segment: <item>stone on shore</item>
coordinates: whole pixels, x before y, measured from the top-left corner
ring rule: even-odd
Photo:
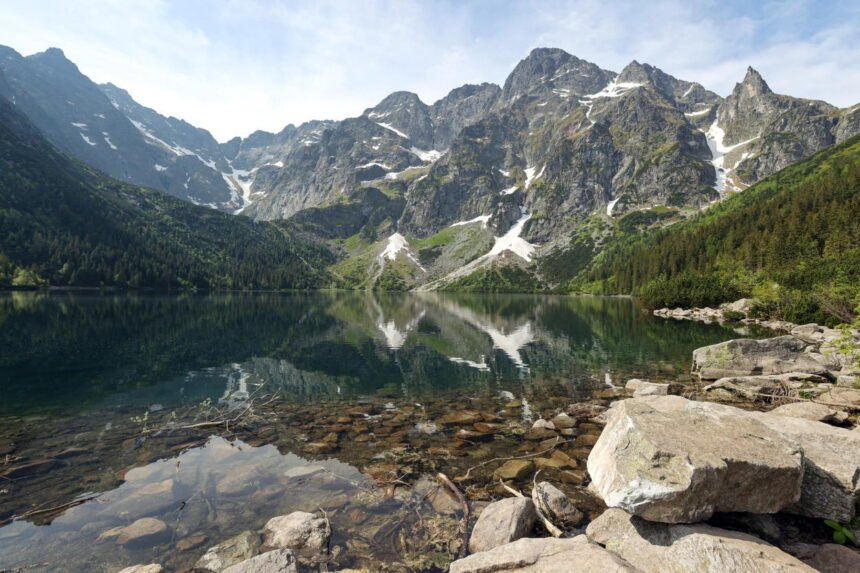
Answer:
[[[484,573],[505,572],[530,573],[636,573],[635,569],[619,557],[597,545],[589,542],[583,534],[577,537],[564,539],[546,538],[526,538],[510,543],[454,561],[450,566],[449,573]]]
[[[744,411],[725,405],[690,401],[678,396],[657,396],[624,400],[614,403],[608,414],[606,427],[589,455],[587,465],[595,490],[609,507],[617,507],[649,520],[668,523],[693,522],[707,519],[715,512],[775,513],[799,500],[803,474],[802,455],[798,446]]]
[[[257,551],[261,544],[260,536],[250,531],[245,531],[223,542],[208,549],[204,555],[200,557],[196,563],[194,568],[210,570],[216,573],[220,573],[229,567],[251,558]]]
[[[789,373],[765,375],[745,376],[732,376],[719,379],[704,387],[705,392],[722,394],[721,398],[728,399],[739,397],[745,400],[755,400],[764,396],[780,395],[785,389],[794,390],[804,389],[815,394],[826,392],[825,386],[819,390],[816,385],[828,382],[826,378],[813,374],[794,372]]]
[[[693,355],[693,372],[705,380],[714,380],[727,377],[779,374],[793,372],[809,373],[825,376],[829,375],[829,369],[805,352],[809,344],[793,336],[787,335],[763,340],[747,339],[736,339],[694,350]]]
[[[157,564],[149,564],[147,565],[137,565],[131,566],[123,569],[118,573],[164,573],[165,571],[161,565]]]
[[[586,531],[589,540],[605,547],[628,562],[641,573],[724,573],[745,572],[768,573],[815,573],[813,569],[796,558],[761,540],[750,535],[701,524],[690,525],[653,523],[630,515],[619,509],[609,509],[589,525]]]
[[[265,537],[265,544],[270,547],[294,550],[300,555],[311,557],[327,552],[331,531],[328,522],[324,519],[307,512],[297,511],[287,515],[275,517],[269,520],[264,527]]]
[[[475,553],[486,551],[519,539],[529,534],[534,527],[537,516],[534,505],[531,499],[520,497],[514,497],[501,500],[491,503],[483,509],[473,529],[469,542],[469,551]]]
[[[668,395],[669,391],[669,384],[662,384],[647,382],[642,382],[634,391],[634,397]]]
[[[291,551],[284,549],[277,549],[260,555],[227,568],[222,573],[298,573],[296,558]]]
[[[539,482],[536,487],[536,494],[542,502],[541,506],[546,508],[548,516],[553,523],[566,527],[574,527],[580,524],[585,516],[563,492],[548,482]]]
[[[152,518],[142,518],[119,530],[116,542],[120,545],[130,548],[135,548],[150,547],[166,540],[169,538],[170,531],[166,523],[158,519]]]
[[[837,410],[825,405],[811,402],[796,402],[777,407],[768,413],[772,415],[776,415],[801,418],[818,422],[831,423],[841,423],[846,421],[848,417],[844,411]]]
[[[813,555],[808,559],[803,559],[807,564],[821,573],[842,573],[860,571],[860,551],[845,546],[834,544],[825,544],[817,547]]]
[[[860,433],[803,418],[781,416],[770,413],[749,413],[749,417],[754,417],[802,449],[804,470],[799,501],[788,507],[786,511],[813,518],[832,519],[842,522],[848,522],[855,516],[856,504],[860,498]]]

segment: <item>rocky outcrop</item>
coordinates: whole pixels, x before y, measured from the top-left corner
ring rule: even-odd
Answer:
[[[258,556],[229,567],[222,572],[224,573],[298,573],[297,560],[291,551],[283,549],[279,549],[264,553]]]
[[[483,509],[473,529],[469,542],[469,549],[472,553],[476,553],[489,550],[521,538],[529,534],[533,528],[537,517],[534,505],[531,499],[518,497],[513,497],[494,502]]]
[[[499,546],[491,550],[475,554],[453,562],[449,568],[449,573],[490,573],[501,572],[534,573],[633,573],[637,570],[619,557],[595,544],[589,543],[585,536],[581,535],[574,538],[564,539],[544,538],[536,539],[528,538]]]
[[[817,360],[806,351],[809,345],[796,337],[787,335],[763,340],[745,339],[737,339],[697,349],[693,354],[693,372],[704,380],[714,380],[725,377],[779,374],[794,372],[815,374],[823,376],[830,376],[828,367]]]
[[[609,509],[587,527],[587,535],[589,540],[606,548],[625,560],[642,573],[727,573],[744,571],[762,573],[815,573],[813,569],[794,557],[767,543],[750,535],[700,524],[690,525],[673,525],[649,522],[631,515],[619,509]]]
[[[593,487],[608,506],[621,508],[633,514],[654,521],[672,523],[702,521],[717,511],[771,513],[784,509],[799,499],[802,476],[802,455],[799,448],[771,428],[740,410],[724,405],[690,401],[676,396],[633,398],[616,402],[608,413],[606,426],[588,457],[588,469],[593,481]]]

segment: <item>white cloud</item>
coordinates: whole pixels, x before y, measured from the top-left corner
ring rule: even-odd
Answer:
[[[473,1],[434,0],[296,1],[234,0],[169,2],[165,0],[82,0],[76,3],[54,0],[0,0],[0,21],[5,22],[2,41],[26,54],[54,46],[62,48],[83,72],[99,82],[110,81],[126,89],[141,103],[211,130],[220,140],[259,129],[279,131],[286,123],[356,115],[397,89],[416,91],[428,104],[460,84],[487,81],[502,82],[515,64],[534,46],[555,46],[616,71],[633,59],[654,64],[681,78],[695,80],[722,94],[728,93],[750,64],[758,68],[776,91],[827,100],[843,106],[855,104],[860,92],[860,8],[839,1],[826,6],[801,0],[755,6],[746,11],[715,0],[696,3],[667,0],[648,2],[599,2],[595,0]]]

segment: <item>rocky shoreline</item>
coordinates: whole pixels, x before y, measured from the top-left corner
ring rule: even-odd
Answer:
[[[553,452],[509,457],[492,472],[499,483],[493,502],[470,501],[442,473],[433,491],[447,494],[455,507],[464,504],[463,525],[471,533],[448,570],[452,573],[591,571],[642,572],[839,572],[860,570],[860,553],[852,544],[798,541],[797,528],[838,522],[848,533],[857,522],[860,493],[860,382],[860,333],[848,330],[854,350],[846,349],[846,331],[805,324],[793,328],[790,335],[761,340],[739,339],[698,349],[693,354],[693,373],[701,382],[704,401],[679,396],[687,387],[631,378],[609,408],[591,403],[574,404],[550,418],[540,417],[525,434]],[[322,570],[339,548],[331,545],[332,531],[327,513],[296,512],[272,518],[260,532],[248,532],[208,549],[193,570],[232,573],[293,573]],[[577,435],[578,445],[591,447],[584,470],[564,469],[607,507],[604,511],[582,511],[576,501],[539,475],[549,469],[576,468],[577,462],[552,445]],[[458,440],[473,441],[502,428],[498,423],[484,421],[479,413],[462,411],[442,417],[440,424],[457,427]],[[163,569],[155,564],[124,569],[121,573],[161,573]],[[581,428],[590,424],[600,428],[594,440],[582,440]],[[146,535],[158,534],[158,523],[130,525]],[[752,400],[765,408],[748,409]],[[478,516],[474,523],[469,519],[470,508]],[[454,479],[465,484],[469,474]],[[738,402],[743,408],[719,402]],[[507,408],[522,407],[512,401]]]
[[[706,307],[702,308],[696,307],[689,309],[679,308],[660,308],[653,311],[654,316],[679,320],[692,320],[707,323],[716,323],[735,322],[746,325],[753,325],[777,331],[788,332],[799,325],[788,321],[749,317],[754,301],[750,299],[741,299],[732,303],[725,303],[717,308]]]

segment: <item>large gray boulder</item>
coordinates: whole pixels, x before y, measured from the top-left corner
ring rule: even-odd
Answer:
[[[856,571],[860,571],[860,551],[845,546],[833,544],[825,544],[818,547],[810,558],[803,560],[809,565],[821,573],[843,573]]]
[[[693,362],[692,371],[705,380],[714,380],[726,377],[777,374],[792,372],[811,373],[829,377],[829,369],[805,352],[809,344],[793,336],[787,335],[763,340],[745,339],[737,339],[697,349],[693,353]]]
[[[277,549],[260,555],[227,568],[222,573],[298,573],[297,562],[295,557],[291,551],[283,549]]]
[[[327,552],[331,531],[328,521],[306,512],[298,511],[284,516],[280,516],[270,519],[264,527],[265,539],[265,544],[270,547],[295,550],[299,555],[311,557]]]
[[[649,522],[630,515],[620,509],[609,509],[587,527],[588,540],[605,547],[628,562],[641,573],[729,573],[744,572],[767,573],[815,573],[813,569],[796,558],[765,542],[750,535],[700,524],[688,525],[672,525]]]
[[[621,558],[595,544],[589,543],[583,534],[577,537],[564,539],[546,538],[526,538],[500,546],[488,551],[477,553],[453,562],[449,568],[449,573],[492,573],[501,571],[523,573],[634,573],[636,570]]]
[[[817,385],[829,382],[825,377],[814,374],[793,372],[788,373],[746,376],[733,376],[721,378],[704,387],[704,391],[725,400],[731,400],[738,398],[744,401],[759,399],[763,396],[776,396],[785,395],[786,392],[804,390],[815,393],[822,393],[826,391],[825,386],[819,390]]]
[[[469,549],[472,553],[476,553],[489,550],[516,540],[528,535],[534,527],[537,516],[532,499],[516,497],[505,499],[491,503],[483,509],[473,529],[469,542]]]
[[[755,418],[802,449],[804,470],[799,501],[786,508],[786,511],[810,517],[834,519],[841,522],[848,522],[854,517],[857,503],[860,498],[860,433],[811,420],[796,417],[780,416],[773,413],[752,413],[748,415]]]
[[[703,521],[716,512],[776,513],[799,500],[803,474],[802,455],[798,446],[746,412],[729,406],[704,402],[694,402],[678,396],[658,396],[624,400],[614,403],[607,416],[607,424],[588,457],[587,466],[595,490],[609,507],[617,507],[649,520],[670,523]]]
[[[783,405],[771,410],[768,414],[775,415],[793,417],[806,419],[819,422],[832,423],[844,423],[848,418],[847,413],[830,407],[826,405],[812,402],[803,401]]]

